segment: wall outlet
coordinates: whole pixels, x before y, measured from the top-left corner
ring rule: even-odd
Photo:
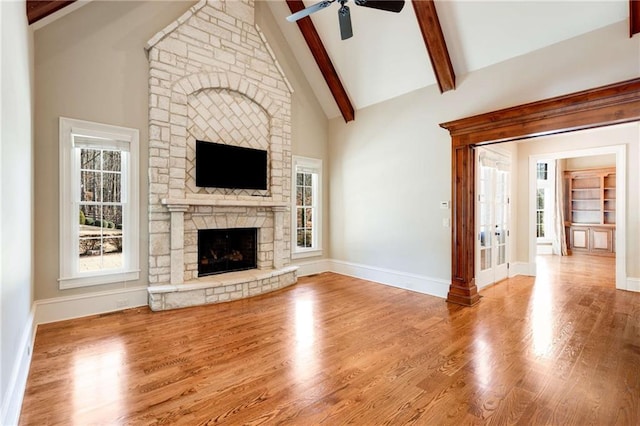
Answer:
[[[129,303],[128,299],[118,299],[116,302],[116,307],[119,308],[123,308],[127,307]]]
[[[442,226],[446,228],[450,227],[450,219],[448,218],[443,218],[442,222]]]

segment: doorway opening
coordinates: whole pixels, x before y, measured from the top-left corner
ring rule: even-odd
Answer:
[[[528,222],[529,242],[529,275],[538,275],[539,264],[547,271],[551,268],[560,268],[566,265],[570,269],[580,262],[575,256],[586,256],[583,265],[598,267],[598,276],[616,288],[624,289],[626,285],[626,200],[627,172],[626,168],[627,146],[623,144],[529,155],[528,177],[530,181],[528,203],[530,207]],[[551,218],[553,226],[544,227],[553,231],[551,254],[539,253],[539,225],[539,163],[553,163],[556,179],[554,190],[549,193],[555,207]],[[589,137],[596,141],[605,141],[609,131],[622,130],[625,125],[621,125],[554,136],[549,138],[563,143],[561,139]],[[570,259],[552,258],[556,257],[574,256]],[[554,256],[548,259],[540,256]]]

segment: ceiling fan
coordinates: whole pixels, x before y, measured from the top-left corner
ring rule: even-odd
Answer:
[[[345,4],[350,0],[323,0],[311,6],[292,14],[286,18],[291,23],[308,16],[313,13],[325,8],[337,1],[341,5],[338,13],[341,38],[343,40],[350,39],[353,35],[350,13],[350,8]],[[399,13],[403,8],[405,0],[354,0],[355,4],[359,6],[367,7],[385,11]]]

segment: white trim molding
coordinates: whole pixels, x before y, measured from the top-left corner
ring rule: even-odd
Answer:
[[[11,373],[0,411],[0,424],[5,425],[17,425],[18,423],[27,382],[28,375],[31,362],[32,351],[35,335],[34,309],[32,308],[31,312],[24,327],[19,344],[15,351],[17,355]]]
[[[371,281],[407,290],[442,298],[446,298],[450,285],[450,281],[446,280],[394,270],[336,260],[331,260],[331,271],[340,274]]]
[[[333,259],[318,259],[293,263],[298,267],[298,277],[308,276],[326,272],[330,272],[370,281],[380,284],[404,289],[441,298],[446,298],[449,286],[449,281],[406,272],[382,268]],[[525,262],[511,262],[509,270],[509,278],[519,275],[536,276],[536,265]],[[492,285],[488,284],[482,288]]]
[[[628,277],[626,280],[627,285],[626,286],[626,290],[636,292],[640,292],[640,278],[636,278]]]
[[[334,272],[332,269],[332,259],[317,259],[315,260],[295,262],[293,264],[299,267],[297,275],[300,277],[306,276],[313,275],[325,272]]]
[[[148,305],[148,286],[139,286],[135,287],[63,297],[39,300],[34,302],[35,308],[35,318],[36,324],[41,324],[54,322],[121,310],[129,308],[144,306]]]
[[[511,262],[509,266],[509,278],[514,277],[519,275],[532,276],[536,276],[536,263],[518,262]]]

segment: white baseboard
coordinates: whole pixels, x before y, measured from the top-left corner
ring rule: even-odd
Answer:
[[[509,262],[509,272],[508,276],[513,277],[519,275],[532,276],[536,276],[536,267],[535,263],[531,264],[526,262]]]
[[[312,275],[324,272],[328,272],[331,271],[331,259],[319,259],[317,260],[295,262],[291,263],[299,267],[297,274],[299,277]]]
[[[24,326],[23,332],[18,346],[15,350],[17,355],[11,373],[0,411],[0,425],[17,425],[18,423],[25,391],[31,361],[31,357],[35,335],[34,309],[32,308],[27,322]]]
[[[34,302],[35,308],[35,320],[36,324],[42,324],[87,316],[116,311],[139,306],[146,306],[148,303],[148,292],[146,286],[141,286],[79,295],[39,300]]]
[[[445,280],[393,270],[348,262],[336,260],[331,260],[331,271],[337,273],[353,277],[372,281],[391,286],[434,296],[442,298],[446,298],[450,286],[450,282]]]
[[[550,244],[540,244],[536,246],[536,251],[537,255],[552,255],[553,253],[553,246]]]
[[[625,288],[629,291],[640,292],[640,278],[637,278],[627,277],[626,282],[627,280],[627,288]]]

